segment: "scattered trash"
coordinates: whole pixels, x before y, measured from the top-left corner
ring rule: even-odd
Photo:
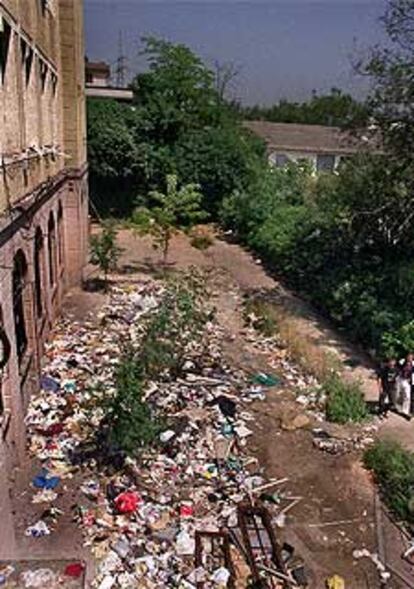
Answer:
[[[49,476],[47,469],[43,469],[38,475],[33,478],[32,483],[34,487],[40,489],[53,490],[58,486],[60,482],[60,478],[57,476]]]
[[[81,577],[84,572],[85,568],[85,564],[78,562],[74,563],[72,563],[66,566],[65,570],[64,571],[64,575],[74,578],[78,578]]]
[[[163,288],[162,284],[149,281],[140,285],[115,288],[111,291],[110,302],[96,317],[84,324],[64,319],[55,327],[54,337],[46,347],[45,376],[40,394],[31,401],[27,417],[31,453],[47,466],[33,480],[34,502],[54,502],[59,481],[75,476],[84,478],[79,481],[75,520],[82,531],[85,542],[97,560],[97,573],[92,589],[169,588],[193,589],[200,586],[229,587],[238,574],[247,582],[252,573],[278,580],[289,580],[292,586],[305,585],[302,562],[279,558],[266,550],[261,558],[251,545],[247,511],[243,528],[239,507],[256,510],[266,522],[265,532],[279,550],[274,534],[277,524],[284,525],[287,511],[293,508],[296,500],[285,488],[289,480],[266,481],[258,463],[245,451],[247,440],[253,433],[248,424],[254,419],[248,410],[250,402],[266,398],[263,388],[281,384],[278,377],[260,372],[252,381],[244,371],[229,366],[222,353],[223,330],[213,321],[207,324],[202,340],[191,342],[185,352],[185,360],[178,376],[164,373],[146,385],[143,397],[153,413],[162,416],[165,427],[159,435],[159,445],[141,450],[135,457],[127,457],[105,437],[105,413],[102,402],[114,393],[114,373],[126,340],[138,348],[143,335],[143,316],[157,308]],[[26,530],[27,535],[35,537],[50,534],[59,511],[51,507],[37,523]],[[83,573],[82,563],[72,563],[65,568],[66,576],[75,578]]]
[[[371,560],[376,567],[380,576],[382,584],[388,582],[391,577],[391,573],[387,569],[385,565],[381,561],[377,553],[372,553],[367,549],[363,549],[359,550],[353,550],[353,558],[357,560],[363,558],[367,558]]]
[[[132,513],[136,511],[138,506],[141,501],[137,493],[133,492],[125,492],[116,497],[114,502],[117,509],[119,513],[127,514]]]
[[[48,589],[56,586],[57,582],[57,574],[50,569],[42,568],[33,571],[29,570],[22,573],[21,578],[26,588],[41,589]]]
[[[51,532],[49,528],[44,521],[40,520],[35,524],[31,526],[30,526],[26,529],[25,534],[26,536],[30,536],[34,538],[39,538],[48,535],[50,535]]]
[[[329,589],[345,589],[345,582],[343,578],[338,575],[333,575],[333,576],[327,579],[326,582],[326,588]]]
[[[264,373],[258,373],[252,378],[252,382],[255,384],[262,385],[268,387],[278,386],[279,385],[281,381],[280,380],[277,376]]]

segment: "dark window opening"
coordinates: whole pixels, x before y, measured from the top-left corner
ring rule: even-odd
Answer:
[[[24,298],[27,275],[27,266],[25,257],[22,251],[20,249],[15,256],[14,261],[12,286],[13,290],[13,299],[14,315],[16,342],[17,353],[19,364],[20,364],[27,348],[28,341],[25,321]]]
[[[11,27],[4,18],[0,14],[0,71],[1,79],[2,83],[4,83],[10,44],[11,31]]]
[[[334,171],[335,167],[335,155],[327,154],[323,154],[325,155],[318,155],[317,158],[317,171],[323,171],[330,172]]]
[[[57,88],[58,78],[56,74],[52,73],[51,76],[52,92],[54,97],[56,94]]]
[[[46,84],[47,79],[48,67],[46,63],[40,60],[39,64],[40,72],[41,86],[42,92],[45,90]]]
[[[33,49],[28,45],[24,39],[21,39],[21,49],[22,65],[24,69],[24,74],[26,87],[29,84],[32,67],[34,54]]]
[[[58,261],[60,266],[62,266],[64,262],[64,240],[63,217],[63,209],[60,201],[58,207],[57,222],[58,244]]]
[[[289,161],[289,159],[287,155],[283,154],[276,154],[275,159],[275,163],[277,167],[283,167],[287,165]]]
[[[42,286],[42,278],[43,256],[43,237],[42,232],[40,228],[38,228],[35,235],[34,250],[34,280],[35,300],[37,316],[39,319],[43,313]]]
[[[50,213],[48,224],[48,247],[49,269],[49,281],[51,286],[54,286],[56,279],[56,238],[55,223],[53,213]]]
[[[4,413],[3,393],[2,370],[7,364],[8,360],[10,356],[10,343],[4,328],[3,317],[1,307],[0,309],[0,415]]]

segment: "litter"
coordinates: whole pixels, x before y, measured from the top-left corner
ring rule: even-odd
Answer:
[[[31,452],[47,466],[33,480],[35,502],[56,500],[54,490],[61,480],[76,476],[77,492],[75,520],[97,561],[97,573],[92,585],[93,589],[168,588],[192,589],[200,587],[232,587],[237,570],[246,583],[255,569],[260,578],[265,574],[248,557],[251,537],[242,537],[238,506],[244,502],[261,513],[273,530],[278,517],[285,520],[284,510],[293,508],[295,498],[285,491],[288,480],[266,481],[257,461],[246,453],[246,442],[253,432],[248,426],[254,417],[248,410],[248,404],[257,399],[264,399],[263,387],[275,386],[280,380],[269,374],[258,374],[259,382],[253,382],[245,372],[228,365],[222,353],[223,332],[215,322],[208,323],[201,343],[190,341],[179,377],[165,373],[147,383],[142,395],[152,412],[163,417],[163,428],[158,435],[159,443],[128,458],[105,437],[105,415],[102,402],[114,393],[114,375],[119,357],[127,342],[138,348],[144,333],[145,315],[158,307],[163,290],[163,285],[148,281],[142,284],[112,289],[109,304],[94,318],[83,324],[65,319],[56,326],[53,339],[46,347],[45,373],[53,375],[53,381],[46,380],[38,397],[31,401],[27,418]],[[288,574],[292,587],[298,585],[288,564],[266,553],[266,561],[270,568],[269,579]],[[58,512],[51,507],[49,514],[25,531],[33,537],[49,534]],[[71,563],[66,569],[66,576],[83,575],[82,563]],[[267,498],[262,491],[275,486],[278,490]],[[264,500],[269,511],[261,507]]]
[[[276,386],[280,384],[280,380],[277,376],[264,373],[258,373],[252,378],[252,382],[255,384],[262,385],[262,386],[271,387]]]
[[[33,478],[32,483],[34,487],[40,489],[53,490],[58,486],[60,482],[60,478],[57,476],[49,476],[47,469],[43,469],[38,475]]]
[[[114,502],[117,510],[121,513],[127,514],[135,512],[138,506],[141,501],[137,493],[133,492],[124,492],[117,497]]]
[[[367,549],[363,549],[359,550],[354,550],[353,555],[354,559],[367,558],[371,560],[376,567],[380,576],[382,583],[388,582],[391,577],[391,573],[387,569],[385,565],[381,561],[377,553],[372,553]]]
[[[83,563],[75,562],[77,563],[72,563],[66,566],[65,570],[64,571],[64,575],[74,578],[78,578],[81,577],[84,572],[85,566]]]
[[[51,532],[49,528],[44,521],[40,520],[35,524],[31,526],[30,526],[26,529],[25,534],[26,536],[30,536],[34,538],[39,538],[48,535],[50,535]]]
[[[343,578],[338,575],[333,575],[333,576],[327,579],[326,582],[326,588],[329,589],[345,589],[345,582]]]
[[[56,586],[57,578],[57,574],[50,569],[42,568],[43,569],[25,571],[22,573],[21,578],[26,588],[41,589],[48,589]]]

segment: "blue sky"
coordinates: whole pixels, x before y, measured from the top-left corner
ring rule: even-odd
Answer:
[[[90,59],[115,62],[118,52],[118,39],[121,30],[131,75],[145,67],[142,57],[138,56],[141,36],[155,35],[188,45],[208,63],[221,62],[234,62],[240,70],[232,95],[246,104],[262,103],[269,104],[283,98],[302,100],[308,98],[314,89],[320,92],[327,91],[333,86],[341,87],[359,97],[366,91],[366,82],[352,74],[351,59],[382,39],[382,33],[378,20],[384,10],[385,0],[218,0],[84,0],[87,53]]]

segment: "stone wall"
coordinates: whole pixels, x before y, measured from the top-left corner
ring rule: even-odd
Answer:
[[[8,37],[7,59],[0,62],[0,326],[11,344],[11,355],[7,364],[0,372],[0,509],[0,559],[12,557],[14,541],[11,494],[16,476],[25,471],[26,445],[24,417],[31,394],[38,390],[45,342],[59,313],[64,294],[69,287],[80,283],[87,253],[88,231],[88,200],[84,80],[83,1],[76,0],[0,0],[0,35]]]

